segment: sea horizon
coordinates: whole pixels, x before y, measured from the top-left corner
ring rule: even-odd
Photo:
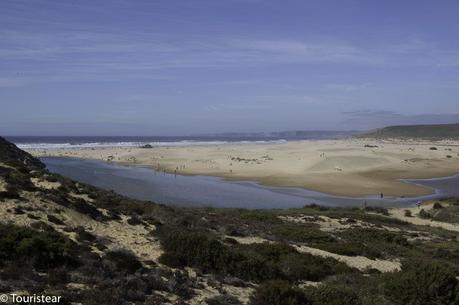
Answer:
[[[77,148],[130,147],[137,147],[149,144],[153,146],[175,146],[198,145],[220,145],[232,143],[281,143],[289,141],[302,140],[313,140],[342,138],[357,133],[353,131],[290,131],[286,132],[252,133],[232,133],[178,136],[5,136],[5,138],[12,142],[22,149],[34,149],[41,148],[45,149],[56,148]]]

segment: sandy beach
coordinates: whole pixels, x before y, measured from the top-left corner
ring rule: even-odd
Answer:
[[[384,196],[407,197],[431,194],[432,190],[403,182],[399,179],[418,179],[448,176],[459,172],[459,143],[451,141],[428,142],[391,140],[353,139],[343,140],[293,141],[284,143],[244,144],[140,148],[117,147],[109,148],[85,148],[27,149],[32,155],[40,157],[49,156],[72,157],[101,160],[127,165],[143,166],[182,175],[206,175],[222,177],[226,179],[256,181],[266,185],[277,186],[300,187],[331,194],[347,196],[363,196],[384,194]]]

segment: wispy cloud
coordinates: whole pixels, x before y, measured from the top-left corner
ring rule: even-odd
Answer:
[[[324,87],[328,89],[334,90],[342,92],[354,92],[360,90],[366,89],[371,87],[373,85],[370,83],[358,83],[360,84],[354,83],[333,83],[331,84],[326,84]]]
[[[136,78],[156,78],[165,72],[169,73],[178,69],[204,69],[227,68],[231,69],[270,66],[289,64],[302,64],[359,65],[373,68],[390,67],[396,69],[400,67],[448,68],[459,66],[459,51],[441,49],[419,40],[411,40],[401,43],[386,44],[382,46],[358,46],[353,43],[309,41],[297,39],[260,39],[256,37],[227,37],[213,38],[196,36],[185,39],[173,39],[157,33],[145,32],[134,33],[127,31],[116,32],[80,26],[76,29],[68,29],[55,32],[38,32],[31,30],[0,30],[0,56],[3,70],[0,74],[0,86],[4,87],[30,84],[34,82],[94,79],[107,80],[125,77]],[[333,89],[349,91],[359,89],[354,86],[337,84]],[[24,76],[18,77],[14,74],[19,72]]]
[[[366,60],[364,55],[364,51],[351,45],[310,42],[298,40],[268,40],[246,39],[233,40],[231,45],[240,50],[264,54],[276,55],[277,60],[285,62],[292,61],[305,62],[303,61],[318,62],[341,62],[362,61]]]

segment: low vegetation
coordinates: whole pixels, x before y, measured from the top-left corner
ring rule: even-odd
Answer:
[[[459,139],[459,124],[455,124],[417,125],[389,126],[367,133],[358,136],[368,138],[411,138],[413,139],[420,138],[433,140],[438,139]]]
[[[21,264],[25,263],[29,264],[38,270],[44,270],[59,266],[74,266],[78,263],[75,258],[78,254],[78,247],[70,240],[65,238],[48,227],[46,231],[37,231],[29,228],[0,224],[0,263],[3,267],[13,262]]]
[[[456,277],[458,270],[447,265],[434,262],[426,262],[412,261],[406,263],[402,271],[397,273],[387,275],[384,280],[385,295],[395,304],[403,305],[406,304],[417,304],[421,305],[440,304],[458,304],[459,300],[459,283]]]
[[[250,281],[261,282],[268,280],[281,279],[293,281],[305,280],[318,281],[328,276],[337,274],[357,272],[344,264],[332,259],[328,259],[298,252],[291,246],[279,243],[264,243],[244,245],[226,245],[211,234],[185,231],[176,228],[162,227],[159,236],[165,252],[160,259],[161,262],[172,267],[183,267],[188,266],[197,268],[204,273],[214,273],[222,276],[229,275]]]
[[[431,212],[431,219],[437,221],[450,223],[455,224],[459,224],[459,199],[449,198],[451,199],[446,199],[441,202],[435,202],[433,206],[433,210]]]

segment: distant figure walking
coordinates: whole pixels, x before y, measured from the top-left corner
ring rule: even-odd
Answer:
[[[382,192],[380,195],[381,200],[382,199],[384,198],[384,194]]]

